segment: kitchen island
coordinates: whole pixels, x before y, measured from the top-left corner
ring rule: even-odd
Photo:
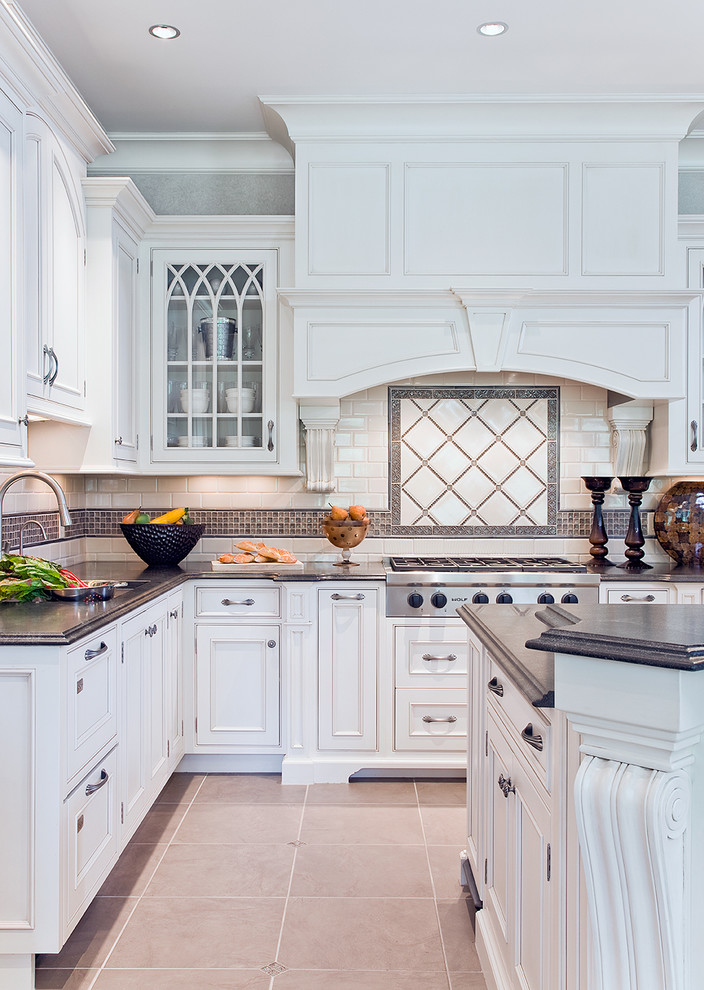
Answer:
[[[519,986],[595,990],[692,990],[702,984],[691,949],[704,920],[704,858],[695,839],[704,821],[704,676],[704,615],[688,606],[622,605],[579,606],[461,607],[474,647],[473,714],[483,737],[470,742],[468,857],[485,908],[477,915],[477,943],[489,984],[501,989]],[[588,965],[585,900],[588,906],[592,965]]]

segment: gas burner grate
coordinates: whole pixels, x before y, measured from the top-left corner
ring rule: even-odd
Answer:
[[[584,572],[585,566],[564,558],[554,557],[490,557],[468,556],[449,557],[441,556],[402,556],[389,558],[392,571],[462,572],[466,571],[505,572],[544,571],[555,572]]]

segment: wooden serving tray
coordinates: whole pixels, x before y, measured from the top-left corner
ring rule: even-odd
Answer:
[[[213,571],[222,572],[244,572],[262,570],[279,570],[284,569],[293,570],[297,569],[302,570],[304,565],[300,560],[293,563],[281,563],[274,561],[266,563],[222,563],[217,560],[211,560],[211,567]]]

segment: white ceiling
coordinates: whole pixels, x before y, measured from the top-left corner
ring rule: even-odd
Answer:
[[[257,96],[321,96],[528,94],[704,94],[704,4],[699,0],[593,0],[579,5],[568,0],[399,0],[258,0],[254,3],[225,0],[20,0],[20,5],[108,132],[261,132],[265,129]],[[179,27],[182,37],[170,42],[155,40],[146,31],[151,24],[167,22]],[[500,38],[481,38],[475,27],[486,19],[508,22],[509,32]]]

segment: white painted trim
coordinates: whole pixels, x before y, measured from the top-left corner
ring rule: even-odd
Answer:
[[[237,133],[143,133],[117,132],[110,135],[115,148],[113,152],[98,159],[91,167],[91,174],[146,173],[187,173],[228,174],[237,173],[293,175],[294,167],[290,154],[265,132]]]

